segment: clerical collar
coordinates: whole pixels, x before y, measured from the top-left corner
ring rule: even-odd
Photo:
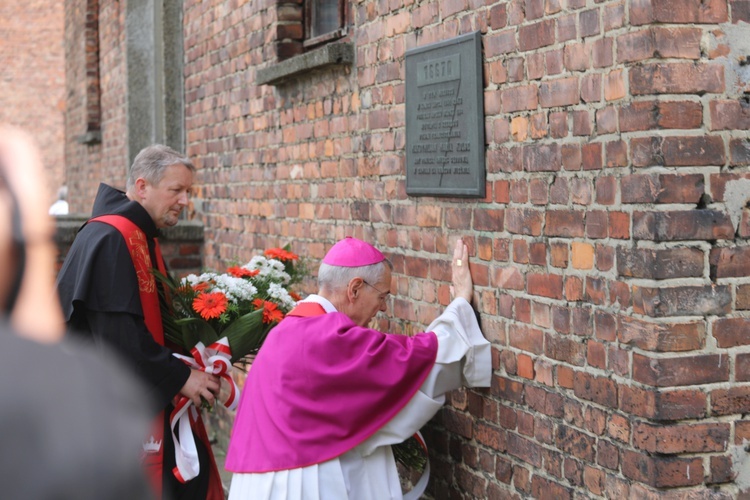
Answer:
[[[319,295],[315,294],[311,294],[300,302],[312,302],[317,303],[323,307],[327,313],[338,312],[334,305],[327,299]]]

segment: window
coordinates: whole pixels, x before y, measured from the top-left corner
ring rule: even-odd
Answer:
[[[303,44],[307,48],[339,38],[345,35],[345,11],[347,3],[345,0],[307,0],[305,3],[305,27],[306,39]]]

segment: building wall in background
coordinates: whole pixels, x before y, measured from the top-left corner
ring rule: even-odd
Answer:
[[[64,34],[64,12],[62,3],[52,0],[3,0],[0,5],[0,122],[13,124],[33,133],[41,150],[42,160],[48,176],[45,181],[52,196],[64,182],[64,115],[66,102],[65,95]]]
[[[184,3],[185,127],[187,152],[198,168],[194,213],[205,224],[204,265],[215,270],[285,243],[315,264],[336,240],[350,234],[373,242],[390,256],[395,266],[389,317],[379,316],[378,327],[403,334],[421,330],[449,303],[449,250],[458,236],[470,243],[477,304],[485,334],[493,344],[494,377],[490,390],[456,391],[426,431],[434,470],[430,491],[435,498],[735,498],[748,487],[750,412],[750,211],[749,72],[749,0],[666,0],[350,1],[345,42],[354,46],[354,63],[305,72],[276,85],[257,85],[257,72],[301,51],[299,3],[279,0],[189,0]],[[487,185],[484,199],[413,197],[405,195],[404,52],[473,31],[482,32]],[[108,136],[103,124],[103,146],[118,153],[76,167],[81,184],[122,155],[117,132]],[[100,76],[111,79],[112,99],[102,106],[103,115],[123,116],[117,63]],[[123,54],[121,29],[101,40],[115,54]],[[120,25],[125,1],[102,0],[101,13],[120,8]]]

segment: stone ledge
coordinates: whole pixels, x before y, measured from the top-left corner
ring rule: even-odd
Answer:
[[[256,85],[278,85],[302,73],[333,65],[351,65],[354,60],[354,47],[352,43],[334,43],[306,53],[277,63],[257,71],[256,80]]]
[[[167,241],[189,241],[202,242],[204,239],[204,226],[202,222],[193,220],[189,221],[185,220],[180,220],[176,226],[166,228],[161,230],[163,237]],[[72,244],[79,229],[90,216],[83,214],[71,214],[67,215],[55,216],[56,226],[55,240],[57,244]]]

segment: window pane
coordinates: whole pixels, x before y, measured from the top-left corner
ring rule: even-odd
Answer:
[[[312,0],[312,14],[311,25],[312,37],[316,37],[336,30],[340,28],[338,6],[339,8],[339,0]]]

